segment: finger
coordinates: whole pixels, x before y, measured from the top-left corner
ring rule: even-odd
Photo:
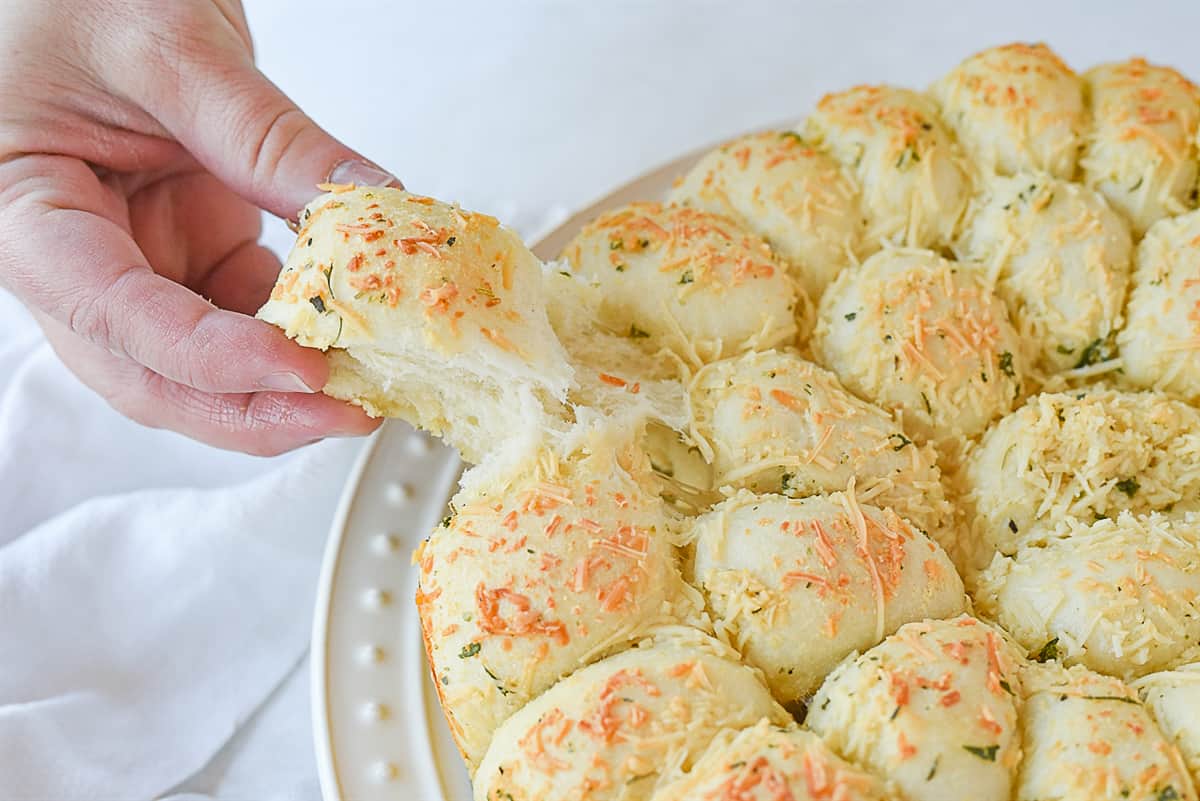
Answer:
[[[197,290],[210,269],[246,242],[257,241],[262,231],[262,212],[236,195],[196,164],[192,169],[162,176],[157,180],[137,188],[126,195],[130,232],[147,261],[158,274]]]
[[[278,256],[253,240],[242,243],[210,269],[206,277],[197,287],[197,291],[222,308],[252,316],[268,300],[281,266]]]
[[[247,52],[214,45],[180,54],[175,86],[154,81],[146,83],[147,110],[210,171],[247,200],[282,217],[294,219],[302,207],[318,193],[316,186],[324,182],[382,186],[402,186],[396,177],[343,144],[319,127],[253,65]]]
[[[169,429],[214,446],[264,456],[275,455],[329,436],[357,436],[371,433],[380,423],[356,408],[324,395],[301,395],[269,392],[223,395],[204,392],[173,382],[131,361],[112,354],[75,336],[69,329],[41,314],[37,317],[52,346],[69,369],[122,414],[146,426]]]
[[[328,380],[328,366],[322,353],[296,345],[275,327],[242,314],[221,310],[186,288],[152,272],[129,233],[117,223],[121,215],[92,172],[75,160],[46,156],[30,156],[0,164],[0,275],[27,304],[43,311],[91,343],[135,361],[170,380],[207,392],[244,392],[260,390],[316,391]]]
[[[266,301],[280,270],[279,260],[269,251],[257,244],[262,228],[262,212],[233,193],[198,165],[192,169],[163,177],[131,192],[128,202],[131,231],[142,252],[157,273],[187,286],[222,308],[251,315]]]

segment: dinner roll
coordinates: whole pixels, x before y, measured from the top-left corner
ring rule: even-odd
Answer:
[[[740,732],[729,730],[721,733],[686,777],[668,786],[653,796],[653,801],[896,801],[897,797],[885,783],[838,757],[813,732],[776,726],[765,720]]]
[[[1089,521],[1102,517],[1115,517],[1125,509],[1136,514],[1194,505],[1200,494],[1200,411],[1157,393],[1098,390],[1040,394],[989,430],[967,457],[963,474],[968,508],[973,510],[974,521],[970,538],[980,545],[980,568],[988,563],[995,552],[1013,555],[1035,523],[1059,521],[1069,516]]]
[[[966,600],[962,582],[944,551],[894,512],[859,503],[852,492],[792,499],[774,495],[760,497],[743,491],[695,520],[690,536],[694,544],[694,578],[717,621],[749,662],[762,670],[775,697],[785,704],[795,704],[812,693],[826,676],[847,654],[873,646],[905,622],[951,616],[964,612]]]
[[[951,515],[931,449],[916,445],[886,412],[847,393],[832,374],[790,352],[763,352],[714,363],[697,373],[690,388],[694,435],[702,453],[713,463],[714,485],[747,488],[757,493],[774,492],[796,497],[846,489],[851,479],[856,479],[859,500],[892,509],[926,531],[940,537]]]
[[[894,781],[909,801],[1008,801],[1021,750],[1015,693],[1020,693],[1017,668],[1023,658],[996,630],[972,618],[964,616],[949,620],[909,623],[877,646],[839,666],[823,684],[810,705],[807,724],[831,745],[840,755]]]
[[[812,146],[793,131],[771,131],[747,135],[725,144],[704,156],[679,182],[670,196],[672,201],[730,217],[744,228],[764,238],[776,253],[789,263],[792,275],[814,301],[843,266],[856,261],[863,233],[858,188],[830,156]]]
[[[1194,780],[1200,779],[1200,716],[1195,713],[1200,707],[1200,663],[1193,663],[1174,670],[1148,675],[1135,682],[1133,686],[1155,719],[1164,735],[1178,748]]]
[[[1015,798],[1019,801],[1162,801],[1193,801],[1197,797],[1178,751],[1163,736],[1135,693],[1124,682],[1076,667],[1068,670],[1052,664],[1031,668],[1024,676],[1028,694],[1020,716],[1024,751]]]
[[[964,263],[976,263],[987,273],[988,281],[1010,308],[1018,331],[1029,344],[1042,369],[1051,372],[1088,366],[1109,351],[1119,322],[1129,278],[1132,243],[1127,223],[1094,190],[1044,175],[1025,173],[987,180],[955,250]]]
[[[1016,43],[984,50],[963,61],[930,88],[947,122],[956,133],[963,148],[981,170],[1006,175],[1028,170],[1043,171],[1064,179],[1072,179],[1087,120],[1081,79],[1045,44]]]
[[[648,203],[636,203],[603,215],[583,228],[563,253],[567,268],[601,288],[596,317],[603,328],[641,342],[648,350],[668,349],[692,367],[748,350],[765,349],[792,340],[797,332],[796,314],[806,315],[809,302],[764,241],[727,218],[697,209]]]
[[[511,717],[499,730],[474,778],[475,801],[641,801],[650,797],[657,784],[687,770],[722,729],[747,727],[764,718],[777,725],[788,725],[790,717],[771,697],[757,671],[738,663],[736,652],[696,630],[673,628],[658,634],[636,647],[586,667],[558,683]]]
[[[946,260],[929,251],[897,249],[878,252],[856,269],[844,271],[822,297],[813,341],[818,357],[853,392],[896,412],[908,434],[920,443],[929,442],[945,448],[958,448],[963,437],[972,437],[1012,408],[1025,386],[1025,357],[1021,341],[1002,302],[990,291],[978,269]]]
[[[417,605],[433,675],[451,729],[469,765],[478,765],[496,728],[516,710],[574,669],[628,644],[654,626],[684,618],[702,606],[694,591],[683,584],[676,561],[667,509],[647,486],[648,464],[636,448],[601,440],[563,460],[546,451],[533,469],[460,495],[454,502],[455,511],[418,551],[419,583]]]
[[[1090,524],[1068,516],[1047,532],[1045,545],[1021,547],[1013,557],[998,555],[980,576],[974,596],[979,611],[997,622],[1031,653],[1049,647],[1068,664],[1080,663],[1096,671],[1129,679],[1176,665],[1187,658],[1196,658],[1200,640],[1200,516],[1192,512],[1175,521],[1159,514],[1139,515],[1123,512],[1115,519],[1102,519]]]
[[[969,176],[960,150],[938,116],[936,106],[928,97],[905,88],[881,86],[859,86],[823,97],[805,125],[806,134],[824,146],[860,181],[863,209],[868,222],[867,240],[916,247],[933,247],[949,243],[971,193]]]
[[[1100,190],[1116,208],[1125,214],[1139,237],[1159,219],[1194,208],[1197,173],[1197,153],[1194,139],[1200,119],[1200,92],[1192,82],[1172,68],[1148,64],[1144,59],[1136,58],[1095,67],[1084,75],[1090,101],[1091,125],[1081,161],[1084,181]]]
[[[1118,336],[1125,380],[1136,386],[1160,389],[1193,402],[1200,402],[1200,275],[1195,267],[1200,261],[1200,210],[1179,217],[1164,219],[1155,224],[1140,243],[1136,251],[1132,290],[1126,312],[1127,324]]]
[[[326,394],[360,405],[372,416],[396,416],[443,437],[473,463],[521,433],[532,437],[547,425],[548,410],[560,408],[572,379],[572,369],[545,316],[541,265],[514,234],[491,217],[399,190],[337,186],[311,203],[301,215],[299,236],[259,317],[282,328],[302,345],[332,351]]]

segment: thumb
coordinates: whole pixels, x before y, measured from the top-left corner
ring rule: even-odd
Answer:
[[[158,96],[157,108],[149,109],[164,127],[214,175],[248,201],[279,216],[294,220],[299,212],[318,192],[317,185],[325,182],[403,187],[396,177],[343,144],[322,129],[253,65],[248,55],[234,55],[224,52],[211,64],[184,62],[174,91]]]

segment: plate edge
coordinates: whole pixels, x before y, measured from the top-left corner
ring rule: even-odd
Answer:
[[[328,630],[334,577],[338,568],[349,516],[356,499],[362,476],[382,437],[382,425],[363,445],[346,479],[333,517],[323,553],[314,609],[310,651],[310,704],[315,756],[322,797],[326,801],[342,801],[343,797],[337,776],[333,751],[334,745],[329,724],[328,663],[327,656],[329,643]]]

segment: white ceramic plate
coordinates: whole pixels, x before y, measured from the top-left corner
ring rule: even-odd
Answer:
[[[327,546],[319,588],[312,643],[312,699],[315,747],[325,801],[470,801],[471,792],[466,770],[448,731],[429,675],[415,605],[416,571],[409,562],[413,550],[441,518],[463,467],[454,452],[401,422],[391,421],[369,440],[346,484]],[[538,242],[533,249],[542,259],[554,259],[582,225],[602,211],[633,201],[663,198],[673,180],[700,156],[694,152],[624,185],[575,215]]]

